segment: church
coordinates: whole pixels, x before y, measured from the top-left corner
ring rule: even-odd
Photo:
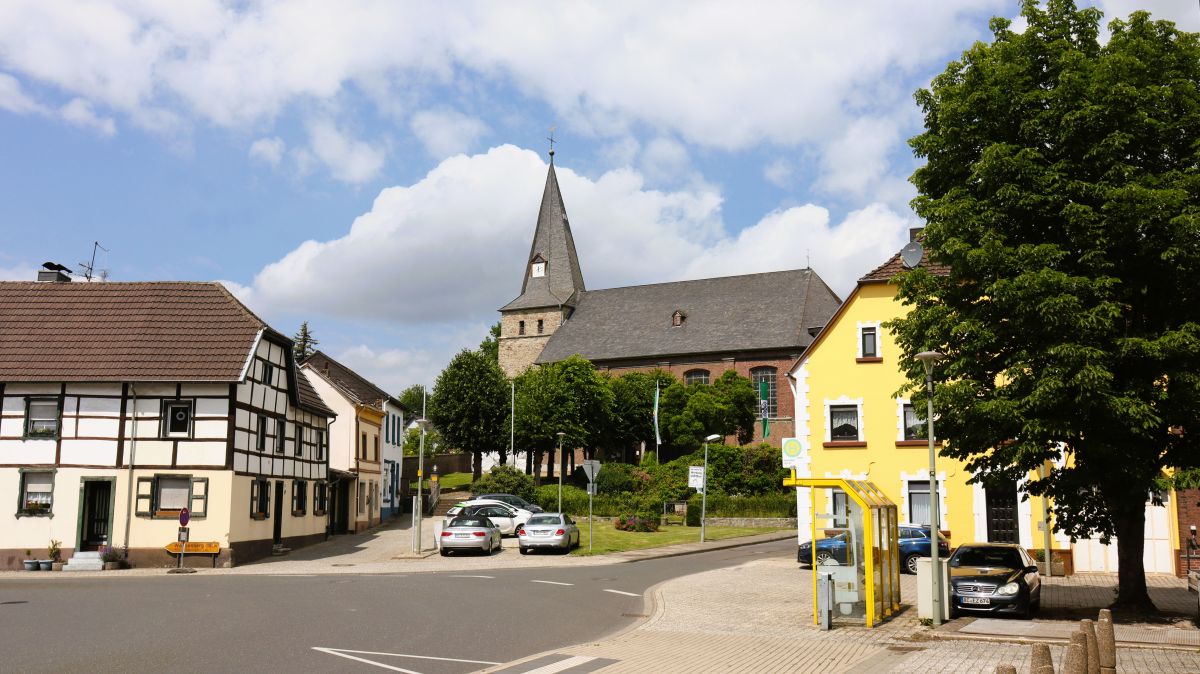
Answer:
[[[560,361],[578,353],[601,370],[617,374],[661,368],[687,384],[711,382],[730,369],[758,384],[767,382],[770,431],[767,441],[778,447],[782,438],[795,436],[794,403],[786,374],[841,304],[841,300],[811,268],[587,291],[555,170],[553,149],[530,252],[524,266],[520,295],[500,309],[499,364],[507,376],[514,377],[530,366]],[[761,441],[761,425],[756,424],[755,442]]]

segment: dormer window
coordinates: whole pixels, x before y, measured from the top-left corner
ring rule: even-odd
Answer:
[[[531,276],[534,278],[544,277],[546,272],[546,260],[538,253],[531,262]]]
[[[682,325],[686,319],[686,314],[680,310],[676,310],[672,315],[672,327],[678,327]]]

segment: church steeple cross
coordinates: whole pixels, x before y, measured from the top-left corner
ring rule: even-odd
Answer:
[[[550,147],[549,151],[549,155],[552,161],[555,154],[554,146],[555,142],[554,134],[557,126],[551,126],[549,130],[550,134],[547,138]]]

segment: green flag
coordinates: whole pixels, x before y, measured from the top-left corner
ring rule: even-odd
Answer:
[[[759,382],[760,406],[760,414],[762,422],[762,436],[764,439],[769,437],[769,422],[768,418],[769,406],[769,387],[766,381]]]

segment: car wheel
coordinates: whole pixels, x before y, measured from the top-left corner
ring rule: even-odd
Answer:
[[[822,565],[826,565],[833,559],[830,553],[826,551],[818,551],[816,554],[816,562],[818,566]]]
[[[905,557],[903,561],[903,568],[906,573],[915,575],[917,572],[917,563],[920,555],[914,553]]]
[[[444,557],[450,556],[449,555],[449,550],[444,548],[440,548],[440,555]]]
[[[520,554],[523,555],[527,555],[529,551],[526,547],[522,546],[519,549]]]

